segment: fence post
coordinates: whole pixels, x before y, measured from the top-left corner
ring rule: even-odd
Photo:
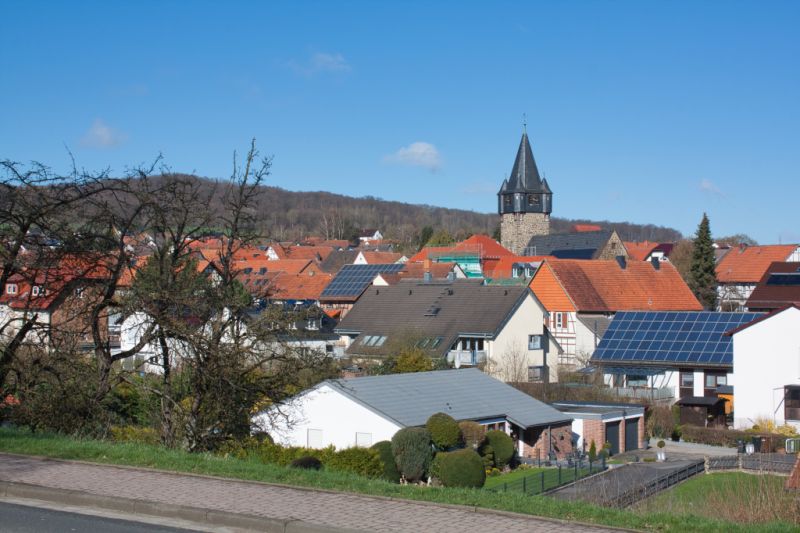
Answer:
[[[578,479],[578,465],[576,462],[575,467],[574,481]]]
[[[605,455],[603,455],[601,460],[602,470],[605,470],[606,466],[606,459]]]
[[[560,464],[558,467],[558,485],[560,486],[562,483],[562,468]]]
[[[545,489],[544,476],[544,471],[542,471],[541,474],[541,493],[544,493]]]
[[[522,483],[523,489],[523,493],[526,494],[527,494],[527,486],[526,488],[527,482],[527,476],[522,478],[523,484]]]

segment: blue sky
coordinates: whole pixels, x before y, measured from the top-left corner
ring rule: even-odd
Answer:
[[[229,176],[233,149],[244,150],[253,136],[264,153],[274,155],[272,183],[291,190],[318,190],[490,212],[496,209],[496,191],[512,165],[525,112],[535,155],[554,192],[554,216],[664,224],[692,234],[704,210],[709,214],[715,236],[744,232],[764,243],[800,241],[797,201],[800,196],[800,2],[251,2],[21,2],[6,0],[0,6],[0,101],[0,158],[40,161],[64,170],[69,146],[81,167],[119,171],[162,154],[174,170],[215,177]]]

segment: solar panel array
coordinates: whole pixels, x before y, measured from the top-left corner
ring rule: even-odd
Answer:
[[[334,277],[321,294],[321,298],[341,298],[358,297],[370,284],[378,274],[385,273],[395,273],[401,271],[405,265],[401,264],[373,264],[357,265],[349,264],[342,267],[338,274]]]
[[[800,285],[800,273],[771,273],[768,278],[766,284],[770,285],[797,286]]]
[[[620,312],[615,316],[592,357],[592,361],[613,362],[643,362],[732,365],[732,337],[724,336],[725,332],[758,318],[761,313],[685,312]]]

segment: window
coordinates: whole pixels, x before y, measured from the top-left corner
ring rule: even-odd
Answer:
[[[794,385],[784,386],[784,420],[791,420],[795,421],[800,420],[800,386]]]
[[[727,385],[727,375],[712,374],[706,373],[705,378],[705,387],[709,389],[713,389],[721,385]]]
[[[316,429],[307,429],[307,448],[314,448],[318,449],[323,447],[323,439],[322,430]]]
[[[372,444],[372,433],[366,433],[356,432],[356,446],[361,447],[370,447]]]
[[[527,197],[528,205],[535,206],[533,205],[538,205],[540,202],[540,198],[538,194],[528,194]]]
[[[528,350],[538,350],[542,349],[542,335],[529,335],[528,342]]]
[[[549,381],[548,376],[548,368],[545,366],[528,366],[528,381],[533,382],[545,382]]]
[[[680,387],[690,388],[694,388],[694,372],[680,372]]]
[[[642,375],[626,375],[627,385],[629,387],[647,387],[647,377]]]
[[[18,288],[16,284],[7,284],[6,287],[6,293],[10,295],[12,295],[17,294],[18,290]]]
[[[387,338],[386,336],[381,336],[379,337],[378,337],[374,344],[375,347],[379,347],[383,345],[385,342]]]
[[[563,313],[558,312],[555,313],[556,327],[558,329],[567,329],[568,320],[567,313]]]
[[[44,293],[43,289],[39,286],[34,285],[32,288],[32,295],[35,296],[44,295]]]
[[[442,337],[436,337],[433,341],[431,345],[430,344],[430,349],[434,349],[434,348],[438,347],[442,340]]]
[[[306,325],[306,329],[309,330],[318,330],[319,328],[319,319],[315,318],[309,318],[307,321]]]
[[[511,206],[512,204],[512,197],[509,195],[507,195],[503,197],[503,202],[505,206]]]

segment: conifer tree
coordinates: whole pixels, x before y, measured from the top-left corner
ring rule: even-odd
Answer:
[[[715,269],[715,256],[708,217],[704,212],[693,242],[693,251],[689,283],[690,288],[703,306],[707,309],[715,310],[717,302],[717,283]]]

